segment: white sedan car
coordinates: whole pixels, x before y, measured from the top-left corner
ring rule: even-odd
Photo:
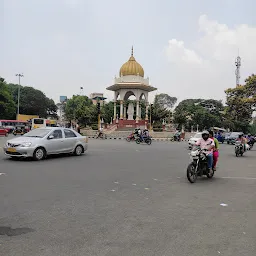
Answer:
[[[188,145],[189,149],[193,149],[191,148],[196,144],[198,140],[202,138],[202,134],[203,133],[199,132],[197,133],[189,139]]]
[[[7,141],[4,147],[4,151],[7,156],[14,157],[32,157],[36,160],[41,160],[52,154],[71,153],[78,156],[84,153],[88,148],[88,138],[79,134],[75,131],[70,129],[57,127],[48,127],[42,128],[35,129],[21,136]]]

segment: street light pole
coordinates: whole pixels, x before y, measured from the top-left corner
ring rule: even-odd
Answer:
[[[22,74],[16,74],[16,76],[18,76],[19,83],[18,90],[18,101],[17,112],[17,116],[16,118],[17,120],[20,113],[20,86],[21,88],[20,82],[20,78],[25,76]]]

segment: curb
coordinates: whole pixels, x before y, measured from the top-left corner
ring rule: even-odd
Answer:
[[[173,141],[167,138],[162,138],[156,139],[158,138],[152,138],[152,141],[163,142],[176,142],[174,141]],[[106,137],[106,138],[102,140],[126,140],[126,138],[124,137]],[[90,139],[97,139],[96,136],[86,136]],[[186,139],[182,141],[180,142],[187,142],[190,140]]]

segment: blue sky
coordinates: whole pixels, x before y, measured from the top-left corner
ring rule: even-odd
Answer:
[[[164,92],[177,97],[181,100],[189,97],[224,98],[224,89],[231,86],[235,86],[234,62],[239,47],[242,60],[241,81],[255,71],[256,63],[252,56],[255,52],[256,38],[256,18],[253,12],[256,8],[256,1],[218,0],[214,1],[202,0],[182,0],[178,1],[168,0],[133,0],[127,1],[115,0],[0,0],[0,26],[2,38],[0,42],[0,76],[4,77],[9,82],[16,82],[15,73],[21,72],[25,73],[21,84],[33,86],[43,91],[50,97],[57,101],[60,95],[71,96],[78,93],[80,86],[84,86],[84,93],[88,95],[92,92],[103,92],[112,100],[112,92],[104,92],[105,88],[113,83],[114,76],[118,75],[120,66],[129,59],[132,44],[134,47],[134,54],[136,59],[143,67],[153,86],[158,88],[158,93]]]

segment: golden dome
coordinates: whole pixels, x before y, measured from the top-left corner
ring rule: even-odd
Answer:
[[[141,65],[137,62],[133,56],[133,46],[132,48],[131,57],[129,59],[126,63],[124,63],[120,69],[120,70],[119,74],[121,78],[121,76],[134,75],[138,75],[142,77],[144,77],[144,71]]]

